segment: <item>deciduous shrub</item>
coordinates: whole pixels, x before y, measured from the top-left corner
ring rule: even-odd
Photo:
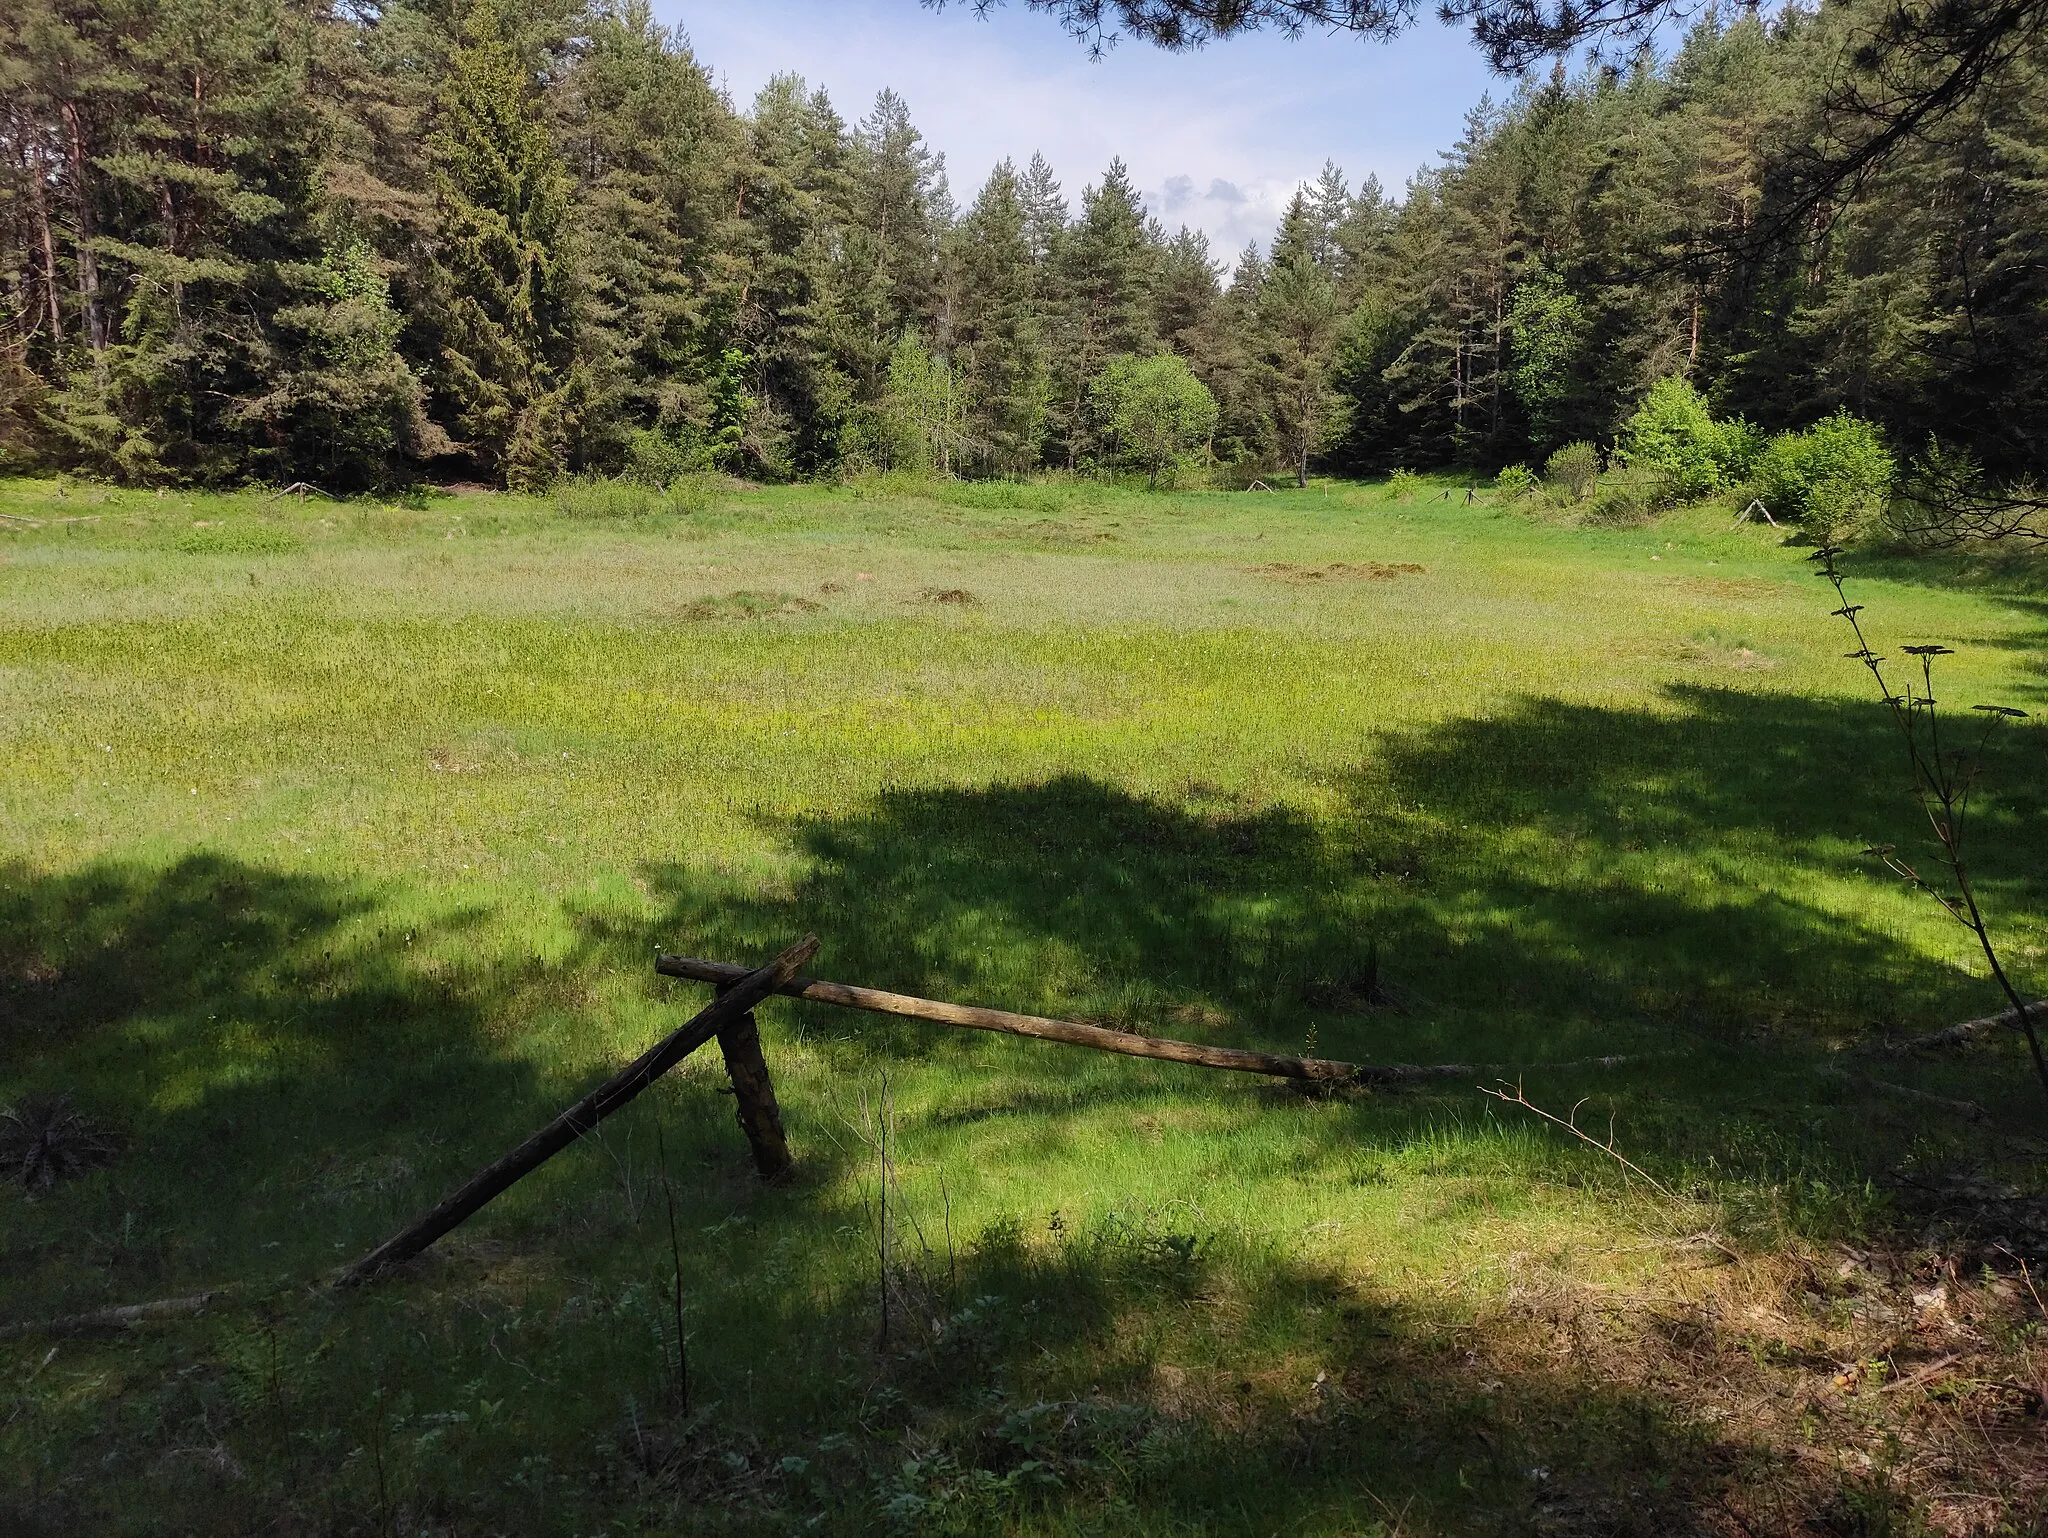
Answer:
[[[1395,500],[1406,501],[1413,497],[1421,486],[1421,477],[1413,471],[1405,468],[1396,468],[1389,475],[1387,485],[1389,496]]]
[[[1539,478],[1523,464],[1513,464],[1502,468],[1496,476],[1495,489],[1499,500],[1504,503],[1514,502],[1532,494],[1539,489]]]
[[[1598,483],[1599,457],[1597,449],[1590,442],[1578,441],[1563,446],[1550,455],[1545,464],[1544,477],[1554,494],[1565,502],[1580,502],[1591,496]]]
[[[1896,463],[1876,426],[1843,410],[1802,432],[1777,434],[1759,457],[1752,472],[1752,486],[1774,516],[1802,521],[1825,543],[1838,544],[1868,528],[1884,512],[1896,480]]]
[[[1091,384],[1091,394],[1102,419],[1114,461],[1121,467],[1146,472],[1153,486],[1204,459],[1218,423],[1219,408],[1213,395],[1182,359],[1169,353],[1147,357],[1125,356],[1113,358]]]
[[[1763,446],[1760,434],[1741,418],[1715,421],[1704,397],[1689,381],[1673,375],[1657,382],[1620,434],[1616,457],[1623,464],[1654,476],[1666,501],[1694,501],[1742,483]]]

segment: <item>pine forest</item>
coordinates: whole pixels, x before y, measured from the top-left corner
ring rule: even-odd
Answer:
[[[1828,92],[1868,0],[1778,14],[1707,12],[1672,52],[1531,77],[1471,109],[1463,137],[1400,189],[1329,166],[1297,191],[1271,241],[1232,254],[1150,217],[1124,166],[1053,167],[1023,144],[976,187],[954,187],[899,96],[884,90],[856,119],[795,75],[776,78],[749,103],[723,98],[687,41],[634,0],[583,7],[547,0],[343,7],[312,0],[23,0],[9,8],[0,192],[0,462],[141,484],[309,483],[338,492],[457,477],[531,490],[571,474],[665,480],[695,468],[782,481],[897,468],[976,478],[1059,472],[1231,477],[1541,466],[1571,444],[1614,458],[1652,387],[1673,380],[1662,408],[1743,425],[1753,445],[1843,414],[1872,425],[1901,465],[1925,459],[2011,484],[2048,464],[2048,93],[2037,39],[1984,87],[1873,170],[1816,200],[1798,175],[1836,132]]]

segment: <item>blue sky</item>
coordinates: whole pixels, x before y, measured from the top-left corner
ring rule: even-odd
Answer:
[[[1153,211],[1171,228],[1184,223],[1207,231],[1219,257],[1233,256],[1250,237],[1265,242],[1293,188],[1333,158],[1355,184],[1370,171],[1393,191],[1457,139],[1466,111],[1487,91],[1505,94],[1465,35],[1427,20],[1390,45],[1313,34],[1294,41],[1255,35],[1179,56],[1127,41],[1096,63],[1050,19],[1014,1],[982,22],[959,0],[936,15],[914,0],[653,0],[659,17],[687,31],[702,62],[742,108],[771,74],[792,70],[828,90],[841,115],[857,120],[884,85],[903,94],[928,142],[945,154],[953,195],[964,207],[998,159],[1046,153],[1072,202],[1116,154],[1124,158]]]

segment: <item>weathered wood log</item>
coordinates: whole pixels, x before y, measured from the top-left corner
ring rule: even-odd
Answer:
[[[734,1095],[737,1120],[751,1147],[758,1173],[764,1180],[780,1180],[788,1174],[793,1164],[754,1015],[750,1011],[719,1032],[718,1039]]]
[[[1831,1066],[1822,1067],[1821,1073],[1864,1089],[1878,1091],[1949,1111],[1973,1122],[1985,1122],[1991,1119],[1989,1110],[1976,1102],[1949,1098],[1918,1089]]]
[[[1934,1050],[1965,1045],[2002,1029],[2018,1029],[2019,1012],[2010,1008],[2003,1013],[1959,1023],[1934,1032],[1900,1041],[1876,1043],[1859,1050],[1864,1055],[1878,1057],[1896,1057],[1919,1051]],[[2027,1004],[2028,1015],[2048,1017],[2048,998]]]
[[[0,1340],[32,1336],[69,1336],[119,1332],[140,1324],[192,1316],[200,1313],[221,1294],[218,1290],[193,1295],[113,1307],[41,1321],[16,1323],[0,1326]]]
[[[947,1025],[1032,1037],[1121,1054],[1285,1078],[1321,1081],[1394,1082],[1431,1077],[1446,1077],[1475,1070],[1465,1065],[1368,1067],[1339,1061],[1291,1057],[1152,1037],[1080,1023],[955,1004],[802,977],[793,977],[774,990],[793,997]],[[744,968],[708,960],[662,955],[655,960],[657,973],[723,985],[745,975]]]
[[[759,1000],[780,989],[817,950],[818,940],[812,935],[785,950],[765,966],[753,971],[735,967],[731,984],[711,1004],[616,1075],[587,1094],[527,1140],[476,1175],[429,1212],[344,1271],[333,1284],[339,1288],[366,1283],[415,1256],[511,1186],[628,1103],[665,1072],[752,1009]]]

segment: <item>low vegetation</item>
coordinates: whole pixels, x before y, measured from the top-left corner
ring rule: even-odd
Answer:
[[[1889,1044],[2003,1007],[1970,937],[1864,851],[1921,838],[1896,740],[1792,531],[1734,519],[1738,495],[1612,527],[1511,477],[1150,494],[1105,483],[928,482],[902,474],[772,490],[700,474],[624,489],[355,501],[12,481],[0,501],[0,1105],[21,1196],[0,1200],[0,1321],[36,1321],[215,1291],[205,1310],[103,1334],[20,1333],[0,1342],[0,1526],[11,1532],[1605,1533],[2023,1531],[2043,1513],[2041,1094],[2011,1033],[1941,1053],[1888,1056]],[[684,1017],[706,993],[653,975],[656,949],[751,961],[814,931],[821,976],[1204,1041],[1370,1062],[1473,1063],[1472,1076],[1354,1098],[775,1001],[759,1013],[799,1168],[789,1186],[761,1185],[704,1054],[387,1283],[336,1296],[322,1282]],[[2040,573],[2018,558],[1891,556],[1876,542],[1840,558],[1874,644],[1944,643],[1951,696],[2040,707]],[[1978,794],[1974,878],[2014,968],[2036,978],[2048,930],[2041,728],[2027,719],[2001,736]],[[1502,1080],[1594,1141],[1479,1092]]]

